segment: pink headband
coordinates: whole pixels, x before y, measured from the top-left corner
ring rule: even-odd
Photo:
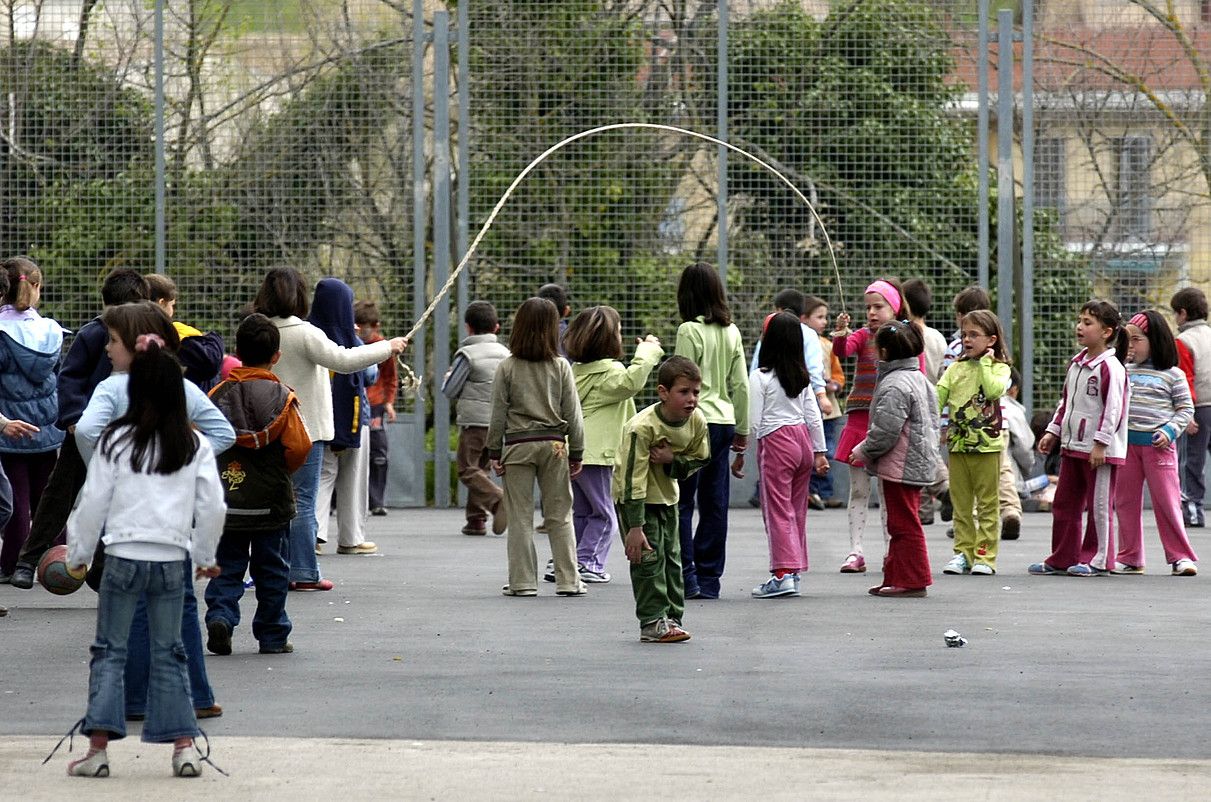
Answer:
[[[164,348],[165,342],[163,338],[155,334],[149,333],[140,335],[136,338],[135,349],[136,352],[146,352],[153,342],[159,348]]]
[[[898,290],[890,283],[884,280],[880,279],[870,284],[866,289],[864,293],[875,293],[880,295],[892,306],[893,310],[896,315],[900,314],[902,305],[901,296]]]
[[[1149,325],[1147,316],[1143,312],[1135,314],[1130,320],[1129,323],[1136,326],[1141,329],[1142,332],[1147,333]]]

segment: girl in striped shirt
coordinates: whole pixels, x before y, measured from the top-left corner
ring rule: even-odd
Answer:
[[[1146,480],[1164,553],[1173,575],[1190,576],[1197,574],[1196,556],[1186,534],[1181,515],[1181,498],[1175,442],[1192,419],[1194,408],[1186,376],[1177,365],[1178,357],[1175,340],[1165,320],[1159,313],[1150,310],[1134,315],[1126,327],[1129,345],[1126,369],[1131,388],[1128,418],[1128,441],[1126,462],[1122,467],[1116,490],[1116,507],[1119,531],[1116,574],[1144,574],[1145,555],[1142,537],[1142,504],[1143,486]]]

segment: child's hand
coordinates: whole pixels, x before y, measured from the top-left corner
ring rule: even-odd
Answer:
[[[743,469],[745,461],[745,457],[744,453],[737,453],[731,465],[731,474],[736,478],[741,479],[745,476]]]
[[[208,567],[197,567],[195,573],[196,578],[213,578],[219,576],[220,572],[220,569],[216,564]]]
[[[1045,455],[1050,455],[1052,452],[1057,442],[1056,436],[1048,431],[1040,440],[1037,449],[1040,454]]]
[[[1199,431],[1199,427],[1196,421],[1192,420],[1187,426],[1185,430],[1186,434],[1191,435],[1195,434]]]
[[[644,553],[653,550],[643,531],[642,526],[629,529],[624,539],[624,544],[625,554],[629,562],[633,564],[639,564]]]
[[[505,473],[505,467],[499,459],[492,459],[490,462],[492,469],[497,476],[503,476]]]
[[[394,423],[397,418],[397,413],[395,409],[392,405],[386,405],[384,409],[384,416],[387,422]]]
[[[674,453],[672,447],[667,442],[662,440],[650,448],[649,453],[650,461],[654,464],[671,464],[674,459]]]
[[[68,574],[75,579],[80,580],[85,580],[88,569],[88,564],[81,564],[76,566],[68,566],[67,569]]]
[[[826,453],[821,452],[815,454],[814,465],[815,473],[819,476],[826,476],[829,472],[830,468],[830,464]]]
[[[830,415],[833,411],[833,407],[826,394],[822,393],[817,395],[817,399],[820,411],[822,415]]]
[[[1166,432],[1157,430],[1152,437],[1152,445],[1158,449],[1164,449],[1168,447],[1171,442]]]
[[[396,355],[400,354],[407,348],[409,341],[403,337],[396,337],[389,341],[392,353]]]
[[[731,449],[734,452],[739,453],[747,450],[748,442],[748,436],[746,435],[734,434]]]
[[[637,338],[637,344],[650,343],[659,346],[661,341],[655,336],[650,334],[642,338]]]
[[[37,433],[41,430],[36,426],[21,420],[11,420],[0,432],[6,437],[18,439],[31,437]]]
[[[1089,462],[1090,466],[1095,469],[1101,467],[1105,462],[1106,445],[1099,443],[1095,443],[1090,453]]]
[[[583,463],[581,460],[569,460],[569,476],[572,480],[576,478],[582,473]]]

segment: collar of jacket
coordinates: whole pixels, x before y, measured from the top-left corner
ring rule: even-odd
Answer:
[[[1112,346],[1106,348],[1103,352],[1093,359],[1087,359],[1087,347],[1072,358],[1071,363],[1085,367],[1092,367],[1100,364],[1105,361],[1109,357],[1115,356],[1117,350]]]
[[[585,363],[577,363],[573,366],[576,374],[583,375],[594,374],[608,370],[617,360],[605,358]]]
[[[1179,332],[1185,331],[1191,328],[1199,326],[1207,326],[1209,322],[1205,319],[1189,320],[1178,327]]]
[[[461,341],[460,346],[475,344],[486,342],[497,342],[498,340],[496,333],[484,333],[480,334],[469,335]]]
[[[877,368],[877,376],[881,378],[889,373],[900,370],[920,370],[918,357],[914,356],[906,358],[894,360],[880,361]]]

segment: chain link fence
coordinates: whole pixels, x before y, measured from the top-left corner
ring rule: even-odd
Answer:
[[[451,250],[454,262],[513,177],[546,147],[591,127],[627,121],[677,126],[718,136],[775,164],[816,204],[835,247],[839,284],[820,225],[777,179],[734,154],[726,158],[724,184],[716,146],[660,130],[623,130],[581,140],[551,156],[518,189],[472,259],[435,346],[432,328],[415,365],[428,379],[412,418],[444,436],[447,408],[431,389],[461,331],[459,309],[469,299],[491,299],[505,322],[519,303],[549,281],[567,286],[575,309],[602,302],[619,308],[627,337],[653,332],[672,350],[677,274],[698,259],[723,264],[736,318],[750,348],[776,291],[789,286],[823,297],[834,311],[861,312],[861,289],[876,276],[923,277],[935,291],[931,323],[949,335],[953,294],[978,278],[980,197],[976,153],[977,0],[731,0],[721,26],[718,3],[687,0],[481,0],[461,7],[423,2],[423,28],[413,28],[414,3],[385,0],[165,0],[163,7],[163,116],[156,116],[156,4],[139,0],[3,0],[0,4],[0,205],[0,235],[7,251],[32,254],[46,273],[43,310],[73,329],[98,312],[100,279],[112,267],[163,268],[180,286],[179,318],[229,335],[268,266],[291,263],[314,278],[335,274],[381,305],[388,334],[406,330],[435,289],[434,255]],[[1128,312],[1166,304],[1170,292],[1211,272],[1211,137],[1206,100],[1211,64],[1211,2],[1082,1],[1034,5],[1034,348],[1016,357],[1033,365],[1036,405],[1051,405],[1073,343],[1075,309],[1093,292],[1113,298]],[[447,164],[468,208],[449,230],[433,224],[434,194]],[[449,10],[451,78],[436,81],[435,12]],[[1015,72],[1016,218],[1022,222],[1021,77]],[[438,136],[434,115],[449,101],[452,134]],[[994,190],[990,263],[997,264]],[[162,125],[163,167],[157,172],[156,142]],[[163,206],[157,210],[157,174],[163,174]],[[1020,3],[992,3],[1009,9],[1023,22]]]

